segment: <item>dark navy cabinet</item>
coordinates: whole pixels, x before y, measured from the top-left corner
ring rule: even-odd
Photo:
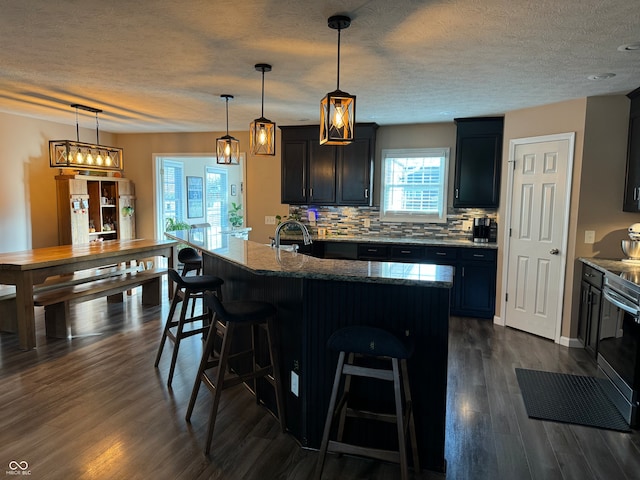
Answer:
[[[499,203],[503,132],[504,121],[502,117],[482,117],[478,118],[461,118],[455,119],[457,126],[456,153],[453,206],[457,208],[497,208]]]

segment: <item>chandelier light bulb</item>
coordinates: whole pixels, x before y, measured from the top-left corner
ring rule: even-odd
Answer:
[[[76,163],[81,164],[84,162],[84,158],[80,149],[79,149],[76,155]]]

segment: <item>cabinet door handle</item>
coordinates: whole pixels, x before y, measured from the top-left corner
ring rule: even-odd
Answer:
[[[306,188],[303,188],[302,191],[302,196],[305,197],[306,197]]]
[[[399,253],[404,254],[411,254],[412,252],[408,250],[401,250],[401,252]]]
[[[369,190],[367,187],[364,192],[364,196],[367,200],[369,197]]]
[[[436,255],[442,256],[446,256],[447,254],[444,252],[436,252]]]
[[[465,268],[463,265],[461,272],[461,276],[464,277],[465,275]]]
[[[458,199],[459,197],[459,188],[456,188],[455,191],[455,198]]]
[[[473,257],[482,258],[486,257],[485,256],[484,254],[473,254]]]
[[[370,248],[366,251],[373,253],[375,253],[379,250],[374,248]]]
[[[309,191],[309,197],[311,197],[312,199],[313,195],[313,188],[310,188]]]

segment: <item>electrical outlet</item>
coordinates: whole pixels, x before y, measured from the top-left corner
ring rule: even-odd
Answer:
[[[276,217],[274,216],[265,216],[265,224],[268,225],[275,225],[276,223]]]
[[[363,224],[364,222],[364,227],[366,228],[370,228],[371,222],[369,218],[365,218]]]
[[[310,226],[316,226],[316,220],[317,216],[315,211],[313,210],[308,210],[308,219]]]
[[[586,230],[585,233],[585,238],[584,243],[587,244],[594,244],[595,242],[595,231],[591,230]]]
[[[299,395],[299,379],[298,375],[295,371],[291,371],[291,391],[297,398]]]

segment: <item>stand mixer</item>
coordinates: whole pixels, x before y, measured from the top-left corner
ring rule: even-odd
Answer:
[[[621,260],[625,262],[636,263],[640,264],[640,223],[635,223],[628,227],[629,240],[622,240],[621,245],[622,249],[624,253],[628,258]]]

